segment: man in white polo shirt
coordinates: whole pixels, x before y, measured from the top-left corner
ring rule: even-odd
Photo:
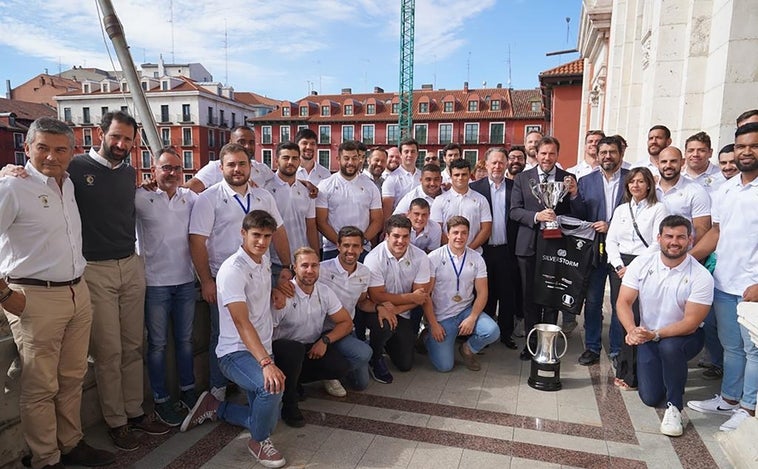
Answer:
[[[307,181],[316,187],[321,181],[330,177],[331,173],[328,168],[321,165],[317,160],[317,136],[315,132],[307,128],[299,130],[295,137],[294,141],[299,147],[301,156],[300,165],[297,171],[297,178],[302,181]]]
[[[722,174],[718,166],[709,162],[713,152],[711,145],[711,139],[707,133],[701,131],[687,138],[685,145],[685,154],[686,166],[682,172],[682,176],[702,186],[708,194],[713,194],[726,179]]]
[[[401,198],[415,187],[420,184],[420,171],[417,170],[416,165],[419,147],[417,142],[413,139],[405,139],[400,143],[399,148],[401,156],[401,165],[394,170],[385,180],[382,186],[382,207],[385,219],[391,215]]]
[[[442,238],[442,231],[439,224],[429,220],[431,209],[429,202],[423,198],[417,198],[411,201],[407,216],[411,222],[412,226],[411,233],[411,243],[425,252],[428,253],[440,247]]]
[[[271,214],[277,222],[277,228],[271,238],[280,260],[286,259],[289,266],[290,253],[288,241],[282,218],[270,193],[263,189],[250,187],[248,183],[250,172],[249,156],[242,146],[235,144],[227,144],[220,150],[220,159],[225,179],[202,192],[195,204],[192,211],[189,230],[190,250],[194,266],[200,281],[203,299],[209,303],[211,320],[209,351],[209,378],[211,390],[217,399],[224,401],[227,381],[220,372],[215,352],[218,335],[218,310],[216,306],[216,275],[222,263],[239,248],[237,233],[245,215],[253,210],[264,210]]]
[[[187,236],[192,208],[198,196],[191,190],[180,186],[182,182],[182,162],[175,150],[168,147],[162,150],[152,165],[151,173],[158,188],[154,191],[138,189],[135,196],[137,241],[139,252],[145,261],[146,292],[145,303],[145,322],[148,334],[147,366],[157,415],[166,425],[179,426],[185,416],[176,411],[176,402],[171,401],[169,391],[166,387],[166,352],[170,322],[173,333],[182,402],[189,410],[196,402],[192,335],[195,310],[195,278]]]
[[[434,164],[427,164],[422,168],[421,173],[420,184],[416,186],[401,198],[395,207],[393,214],[404,214],[409,211],[411,201],[417,198],[424,198],[431,205],[436,197],[442,194],[441,186],[442,182],[441,171],[439,166]]]
[[[627,268],[623,277],[617,303],[618,318],[626,332],[625,343],[637,347],[637,373],[640,399],[648,406],[658,406],[666,402],[667,409],[660,426],[661,433],[670,436],[680,436],[683,431],[681,412],[688,370],[687,363],[703,349],[704,333],[700,326],[708,313],[713,299],[713,280],[708,271],[687,253],[692,237],[692,228],[688,219],[678,215],[668,215],[660,224],[658,237],[659,251],[638,256]],[[640,325],[635,325],[632,306],[639,297]]]
[[[481,255],[467,246],[469,223],[465,217],[454,216],[447,220],[448,244],[437,249],[429,254],[431,266],[431,304],[427,303],[424,308],[428,326],[422,334],[432,364],[439,371],[446,372],[452,370],[454,363],[454,347],[457,335],[470,336],[465,342],[461,343],[458,350],[467,368],[473,371],[479,371],[481,367],[475,355],[490,344],[498,340],[500,334],[498,324],[488,315],[482,313],[487,302],[488,290],[486,265]]]
[[[340,171],[320,183],[318,187],[319,193],[316,202],[316,216],[318,229],[326,239],[323,256],[324,260],[336,257],[338,253],[336,248],[338,231],[344,226],[354,226],[363,231],[367,240],[373,239],[380,232],[382,224],[382,214],[381,197],[378,189],[370,179],[360,173],[362,160],[358,153],[357,141],[345,141],[339,147]],[[367,244],[366,249],[371,249]]]

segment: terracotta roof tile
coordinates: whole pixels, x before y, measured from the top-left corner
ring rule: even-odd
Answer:
[[[15,114],[18,119],[32,121],[40,117],[57,117],[57,113],[55,109],[45,104],[34,103],[30,102],[0,98],[0,112],[4,113],[11,112]]]
[[[584,59],[581,58],[558,66],[554,68],[544,71],[539,74],[540,77],[552,77],[565,76],[582,75],[583,73]]]
[[[235,91],[234,95],[236,100],[249,105],[261,105],[274,107],[279,105],[282,101],[263,96],[256,93],[250,92]]]

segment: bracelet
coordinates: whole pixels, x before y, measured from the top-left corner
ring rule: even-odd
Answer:
[[[0,292],[0,303],[4,303],[6,301],[11,297],[14,292],[14,290],[13,290],[8,287]]]
[[[259,361],[259,364],[262,369],[265,368],[265,367],[273,364],[273,359],[269,356],[268,356],[263,359]]]

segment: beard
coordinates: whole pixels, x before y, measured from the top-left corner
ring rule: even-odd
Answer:
[[[115,147],[111,147],[103,146],[102,149],[103,157],[109,160],[121,162],[127,159],[130,155],[130,150],[124,151],[124,154],[121,156],[114,152]]]
[[[735,164],[740,172],[751,172],[757,170],[758,170],[758,159],[754,158],[753,157],[752,163],[750,163],[746,165],[742,163],[739,159],[735,159]]]

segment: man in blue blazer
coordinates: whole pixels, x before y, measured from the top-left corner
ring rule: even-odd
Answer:
[[[598,143],[598,168],[578,180],[579,195],[583,202],[586,210],[585,220],[592,222],[599,242],[604,243],[606,233],[614,210],[621,202],[624,191],[625,180],[628,170],[622,168],[621,144],[616,137],[604,137]],[[602,307],[606,280],[609,275],[617,275],[606,262],[600,262],[590,273],[584,309],[585,321],[585,350],[578,359],[581,365],[589,366],[599,361],[601,347],[602,323]],[[610,336],[610,354],[612,358],[619,353],[623,337],[621,328],[616,317],[616,304],[611,304],[612,316]]]
[[[538,323],[547,323],[556,324],[558,310],[534,304],[533,285],[535,281],[535,249],[537,236],[541,236],[541,223],[556,220],[556,215],[573,215],[580,219],[584,214],[584,205],[578,193],[576,180],[572,175],[556,166],[560,147],[559,141],[555,137],[545,136],[537,143],[537,166],[518,174],[514,181],[511,200],[510,218],[519,223],[515,246],[515,252],[519,266],[522,283],[525,325],[527,333]],[[562,181],[568,184],[569,193],[564,197],[554,210],[545,208],[531,193],[530,184],[532,180],[537,183],[545,181]],[[525,346],[520,355],[521,360],[528,360],[532,357]],[[536,340],[536,334],[532,337]]]

